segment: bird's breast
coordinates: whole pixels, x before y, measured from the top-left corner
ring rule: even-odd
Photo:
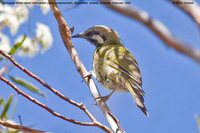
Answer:
[[[121,78],[121,73],[114,68],[109,66],[109,60],[110,56],[114,57],[113,52],[113,51],[112,47],[104,47],[106,48],[98,49],[94,52],[93,61],[93,66],[97,81],[98,81],[103,84],[105,88],[110,89],[122,90],[122,91],[126,90],[124,88],[120,76]]]

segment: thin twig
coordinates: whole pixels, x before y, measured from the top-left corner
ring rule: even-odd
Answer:
[[[82,110],[90,119],[93,123],[95,125],[92,125],[100,128],[106,131],[109,131],[109,128],[102,124],[98,121],[95,118],[89,111],[84,104],[80,103],[78,103],[69,98],[65,96],[61,93],[49,85],[36,75],[21,65],[9,55],[4,52],[1,49],[0,51],[0,55],[4,56],[6,59],[10,60],[13,64],[14,65],[24,72],[25,73],[31,77],[36,80],[40,83],[45,87],[51,91],[56,95],[62,99],[68,102]],[[1,68],[0,72],[2,70]],[[0,74],[1,76],[1,72]]]
[[[7,54],[1,50],[0,51],[0,55],[4,56],[7,59],[11,61],[11,63],[17,67],[25,73],[31,77],[36,80],[40,83],[45,87],[55,94],[56,95],[62,99],[79,108],[82,108],[83,111],[85,107],[86,106],[81,103],[78,103],[67,97],[55,89],[45,82],[43,80],[33,73],[26,68],[21,65],[13,58],[8,54]],[[90,112],[89,115],[87,114],[89,116],[91,116]]]
[[[134,7],[129,6],[124,4],[104,4],[104,5],[117,12],[132,19],[136,20],[143,24],[159,37],[166,45],[173,48],[177,51],[185,55],[186,55],[197,62],[200,63],[200,51],[189,46],[189,44],[184,43],[178,40],[174,37],[166,26],[160,22],[156,20],[151,18],[147,12],[137,9]],[[108,2],[112,3],[113,0],[99,0],[102,2]],[[124,0],[120,0],[122,1]]]
[[[199,28],[200,28],[200,6],[196,3],[198,2],[192,1],[190,1],[186,2],[188,1],[178,0],[171,0],[171,2],[185,12],[195,21]]]
[[[0,80],[2,81],[15,90],[16,92],[24,97],[30,101],[41,107],[53,115],[59,118],[72,123],[84,126],[97,126],[92,122],[82,122],[69,118],[66,117],[54,111],[50,108],[44,104],[35,99],[22,91],[16,86],[11,82],[2,76],[0,76]]]
[[[10,123],[7,121],[0,120],[0,125],[10,128],[12,128],[18,130],[19,130],[30,133],[47,133],[44,131],[42,131],[34,129],[20,125],[15,124],[11,123]]]
[[[40,83],[46,88],[48,89],[56,95],[62,99],[68,102],[77,107],[83,106],[80,104],[82,103],[78,103],[67,97],[52,87],[36,75],[30,71],[26,68],[21,65],[13,58],[12,57],[11,55],[7,54],[1,50],[0,51],[0,55],[4,56],[6,58],[12,62],[13,64],[14,65],[24,72],[25,73],[31,77],[36,80]]]
[[[54,0],[49,0],[50,6],[53,13],[57,21],[61,37],[64,43],[64,44],[68,51],[76,67],[76,68],[81,76],[81,77],[85,77],[83,76],[88,74],[88,73],[81,60],[80,59],[78,54],[71,41],[71,35],[70,30],[65,20],[56,4]],[[84,78],[85,81],[88,86],[93,97],[96,101],[98,106],[99,106],[103,113],[106,118],[107,121],[114,132],[118,131],[118,133],[121,131],[122,132],[124,132],[118,123],[110,116],[108,112],[111,112],[106,104],[106,103],[99,99],[98,99],[100,96],[100,94],[94,82],[91,78],[92,77],[90,77]],[[121,129],[120,131],[117,130]]]

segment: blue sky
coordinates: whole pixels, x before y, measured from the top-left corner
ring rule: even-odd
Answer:
[[[150,115],[148,119],[142,113],[136,106],[129,93],[115,93],[107,102],[112,112],[117,116],[127,133],[190,133],[198,133],[197,125],[194,118],[195,113],[200,115],[200,65],[187,57],[166,46],[163,42],[148,29],[136,21],[130,19],[116,13],[100,5],[82,5],[79,7],[65,12],[65,6],[60,6],[61,10],[69,25],[75,27],[74,33],[79,33],[94,25],[105,25],[117,30],[124,44],[134,55],[137,59],[142,74],[143,84],[143,88],[145,92],[145,102]],[[107,124],[100,110],[96,105],[85,83],[81,81],[82,79],[75,68],[73,63],[63,44],[58,31],[57,24],[51,12],[44,16],[38,7],[33,9],[30,15],[30,20],[25,24],[20,27],[20,33],[33,34],[35,27],[35,23],[39,21],[48,25],[51,29],[54,38],[54,42],[52,48],[44,54],[40,54],[31,59],[27,58],[18,59],[24,66],[39,76],[52,86],[67,96],[78,102],[83,102],[96,118],[103,123]],[[176,37],[196,48],[200,48],[200,33],[195,23],[184,13],[175,7],[170,2],[157,0],[132,0],[132,5],[137,7],[146,11],[154,18],[164,23],[172,32]],[[90,132],[103,132],[97,128],[78,126],[59,119],[53,116],[16,93],[10,88],[0,82],[1,90],[0,97],[7,98],[9,94],[13,93],[17,100],[17,106],[14,115],[14,119],[18,122],[18,115],[22,116],[23,125],[34,125],[35,128],[58,133],[71,132],[69,133]],[[47,100],[30,92],[29,94],[63,115],[80,120],[89,120],[81,111],[59,99],[50,92],[18,70],[14,69],[11,74],[15,76],[19,76],[27,79],[35,84],[48,95]],[[92,70],[92,55],[95,48],[84,40],[78,39],[73,39],[73,43],[79,54],[81,59],[88,70]],[[97,83],[97,85],[102,95],[106,95],[110,91],[104,90],[103,86]],[[31,30],[31,33],[27,30],[29,26]],[[7,30],[4,32],[10,34]],[[200,4],[199,0],[196,1]]]

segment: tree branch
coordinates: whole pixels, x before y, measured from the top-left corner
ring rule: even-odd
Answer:
[[[87,75],[88,73],[82,62],[79,57],[77,52],[74,47],[71,41],[71,35],[70,30],[65,20],[56,4],[54,0],[49,0],[50,6],[53,13],[57,21],[61,37],[64,43],[64,44],[68,51],[76,67],[76,68],[81,76],[84,77],[84,75]],[[106,118],[106,119],[113,131],[114,132],[124,132],[120,126],[113,118],[110,114],[110,111],[106,103],[99,99],[100,95],[100,94],[94,82],[91,78],[92,77],[86,77],[88,78],[84,78],[84,80],[88,86],[93,97],[96,101],[98,106],[99,106],[103,113]]]
[[[7,121],[0,120],[0,125],[11,128],[22,131],[30,133],[47,133],[44,131],[42,131],[34,129],[20,125],[15,124],[7,122]]]
[[[184,43],[178,40],[174,37],[166,26],[160,22],[156,20],[151,18],[147,12],[140,10],[137,9],[133,7],[123,4],[104,4],[104,5],[117,12],[132,19],[136,20],[143,24],[155,34],[168,46],[185,55],[186,55],[195,61],[199,63],[200,63],[200,51],[189,46],[189,44]],[[112,0],[99,0],[102,2],[108,2],[112,3]]]
[[[25,98],[39,106],[47,111],[51,114],[59,118],[72,123],[84,126],[97,126],[92,122],[82,122],[63,116],[60,114],[54,111],[50,108],[44,104],[35,99],[22,91],[16,86],[11,82],[2,76],[0,74],[0,80],[5,83],[12,88],[19,94],[23,96]]]
[[[80,103],[78,103],[69,98],[65,96],[61,93],[55,89],[53,88],[37,76],[21,65],[9,55],[4,52],[1,49],[0,51],[0,55],[4,56],[6,59],[10,60],[13,64],[14,65],[24,72],[25,73],[31,77],[36,80],[40,83],[45,87],[51,91],[56,95],[62,99],[77,107],[83,111],[90,119],[92,122],[94,124],[90,126],[95,126],[100,128],[105,131],[108,132],[110,131],[109,128],[102,124],[98,121],[95,118],[89,111],[84,104]],[[0,75],[1,77],[3,73],[7,70],[6,67],[2,67],[0,70]],[[20,91],[19,88],[17,92]],[[24,94],[28,96],[28,95],[24,93]],[[30,98],[29,99],[30,101]]]
[[[182,10],[190,16],[196,23],[199,28],[200,28],[200,6],[194,1],[192,1],[192,4],[184,4],[184,1],[180,0],[171,0],[171,2]]]
[[[22,71],[28,75],[32,78],[39,82],[40,83],[46,88],[62,99],[65,101],[66,101],[75,106],[81,109],[81,110],[85,110],[86,106],[81,103],[78,103],[67,97],[60,92],[55,89],[48,84],[36,75],[30,71],[26,68],[21,65],[13,58],[8,54],[7,54],[1,50],[0,51],[0,55],[4,56],[7,59],[11,61],[11,63],[17,67]],[[84,112],[89,116],[92,116],[90,112],[88,111]],[[5,71],[5,67],[2,67],[4,68],[0,70],[0,74],[0,76],[2,72],[1,71]],[[90,117],[91,120],[94,118]]]

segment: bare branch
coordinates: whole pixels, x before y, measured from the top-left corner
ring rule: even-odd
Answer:
[[[52,87],[36,75],[28,70],[28,69],[19,64],[16,60],[15,61],[13,57],[8,54],[7,54],[1,50],[0,49],[0,54],[12,62],[13,64],[14,65],[24,72],[25,73],[31,77],[36,80],[40,83],[46,88],[62,99],[65,101],[66,101],[73,105],[77,107],[80,107],[80,103],[78,103],[72,100],[65,96],[61,93]]]
[[[172,3],[181,9],[185,12],[195,21],[199,28],[200,28],[200,6],[194,1],[192,1],[192,4],[184,4],[184,1],[182,0],[171,0]]]
[[[151,18],[147,12],[143,11],[127,5],[123,4],[104,4],[104,5],[121,14],[130,18],[138,21],[143,24],[159,37],[166,45],[173,48],[177,51],[191,58],[197,62],[200,63],[200,51],[189,46],[189,44],[184,43],[178,40],[174,37],[166,26],[160,22],[156,20]],[[112,0],[99,0],[102,2],[108,2],[112,3]]]
[[[109,132],[109,128],[102,124],[98,121],[95,118],[89,111],[85,106],[84,104],[80,103],[78,103],[69,98],[65,96],[61,93],[55,89],[53,88],[37,76],[21,65],[9,55],[5,53],[1,50],[0,51],[0,55],[1,55],[8,59],[9,60],[17,67],[31,77],[36,80],[40,83],[45,87],[51,91],[59,97],[64,100],[68,102],[82,110],[90,119],[92,121],[93,125],[90,126],[94,126],[98,127],[107,132]],[[7,68],[3,67],[0,70],[0,76],[7,70],[5,69]],[[26,95],[28,96],[27,93]]]
[[[30,133],[47,133],[44,131],[42,131],[34,129],[20,125],[15,124],[11,123],[10,123],[7,121],[0,120],[0,125],[10,128],[12,128],[18,130],[19,130]]]
[[[60,33],[60,34],[65,45],[80,75],[83,77],[88,74],[88,73],[82,62],[79,57],[77,52],[74,47],[71,41],[71,35],[70,30],[65,20],[56,4],[54,0],[49,0],[50,6],[53,13],[57,21]],[[100,96],[100,94],[94,82],[91,78],[92,77],[88,77],[83,79],[85,80],[85,81],[88,86],[93,97],[96,101],[98,106],[99,106],[107,120],[110,126],[114,132],[124,132],[120,126],[109,114],[110,111],[106,103],[99,99],[98,99]],[[120,131],[118,130],[121,129]]]
[[[12,88],[19,94],[23,96],[25,98],[39,106],[47,111],[53,115],[59,118],[72,123],[84,126],[95,126],[93,122],[82,122],[72,119],[66,117],[54,111],[50,108],[44,104],[35,99],[22,91],[16,86],[11,82],[2,76],[0,76],[0,80],[2,81]]]

